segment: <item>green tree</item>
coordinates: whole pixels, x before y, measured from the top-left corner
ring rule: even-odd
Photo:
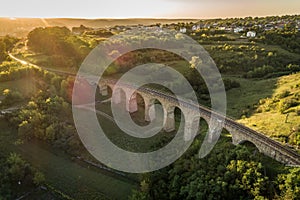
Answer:
[[[42,172],[38,171],[36,172],[35,173],[33,179],[33,183],[38,186],[42,185],[45,181],[46,180],[44,174]]]
[[[282,174],[278,175],[278,184],[280,192],[281,197],[284,199],[291,199],[291,200],[295,199],[300,199],[300,168],[294,168],[289,170],[289,173],[285,174]]]

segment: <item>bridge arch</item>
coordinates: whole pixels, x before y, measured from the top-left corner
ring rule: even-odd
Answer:
[[[248,140],[244,139],[246,140],[241,140],[236,144],[238,145],[242,145],[247,147],[251,146],[256,148],[259,152],[261,152],[260,148],[256,143],[249,140]]]
[[[242,145],[246,143],[250,143],[254,145],[259,151],[259,152],[264,153],[264,149],[262,148],[261,143],[260,141],[255,139],[255,138],[250,136],[250,135],[240,133],[238,130],[230,128],[225,126],[225,129],[231,134],[232,138],[232,143],[235,145]]]

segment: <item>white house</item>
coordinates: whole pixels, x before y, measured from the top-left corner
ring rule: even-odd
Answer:
[[[237,27],[235,28],[234,29],[234,33],[238,33],[244,31],[244,28],[242,27]]]
[[[193,25],[192,30],[192,31],[196,31],[201,29],[200,25]]]
[[[180,28],[180,33],[186,33],[187,29],[184,27],[182,28]]]
[[[251,38],[256,37],[256,32],[252,31],[248,31],[250,32],[247,32],[247,37],[253,37]]]

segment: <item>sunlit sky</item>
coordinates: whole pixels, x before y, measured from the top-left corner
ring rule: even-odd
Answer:
[[[1,0],[1,6],[0,17],[38,17],[42,18],[63,17],[86,18],[212,18],[223,17],[221,18],[232,17],[259,16],[273,15],[300,14],[300,0]]]

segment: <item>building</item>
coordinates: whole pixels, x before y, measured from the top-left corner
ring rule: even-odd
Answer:
[[[239,33],[245,30],[244,29],[243,27],[237,27],[233,29],[234,31],[234,33]]]
[[[256,37],[256,32],[252,31],[248,31],[247,33],[247,37],[252,37],[252,38]]]
[[[72,29],[72,33],[75,35],[80,35],[87,31],[90,31],[94,29],[87,27],[83,26],[85,25],[81,25],[78,27],[73,27]]]
[[[201,28],[200,25],[193,25],[192,30],[193,31],[201,30],[199,29]]]
[[[272,24],[266,24],[264,29],[265,31],[269,31],[274,29],[274,25]]]
[[[186,33],[187,29],[184,27],[182,28],[180,28],[179,32],[182,33]]]

